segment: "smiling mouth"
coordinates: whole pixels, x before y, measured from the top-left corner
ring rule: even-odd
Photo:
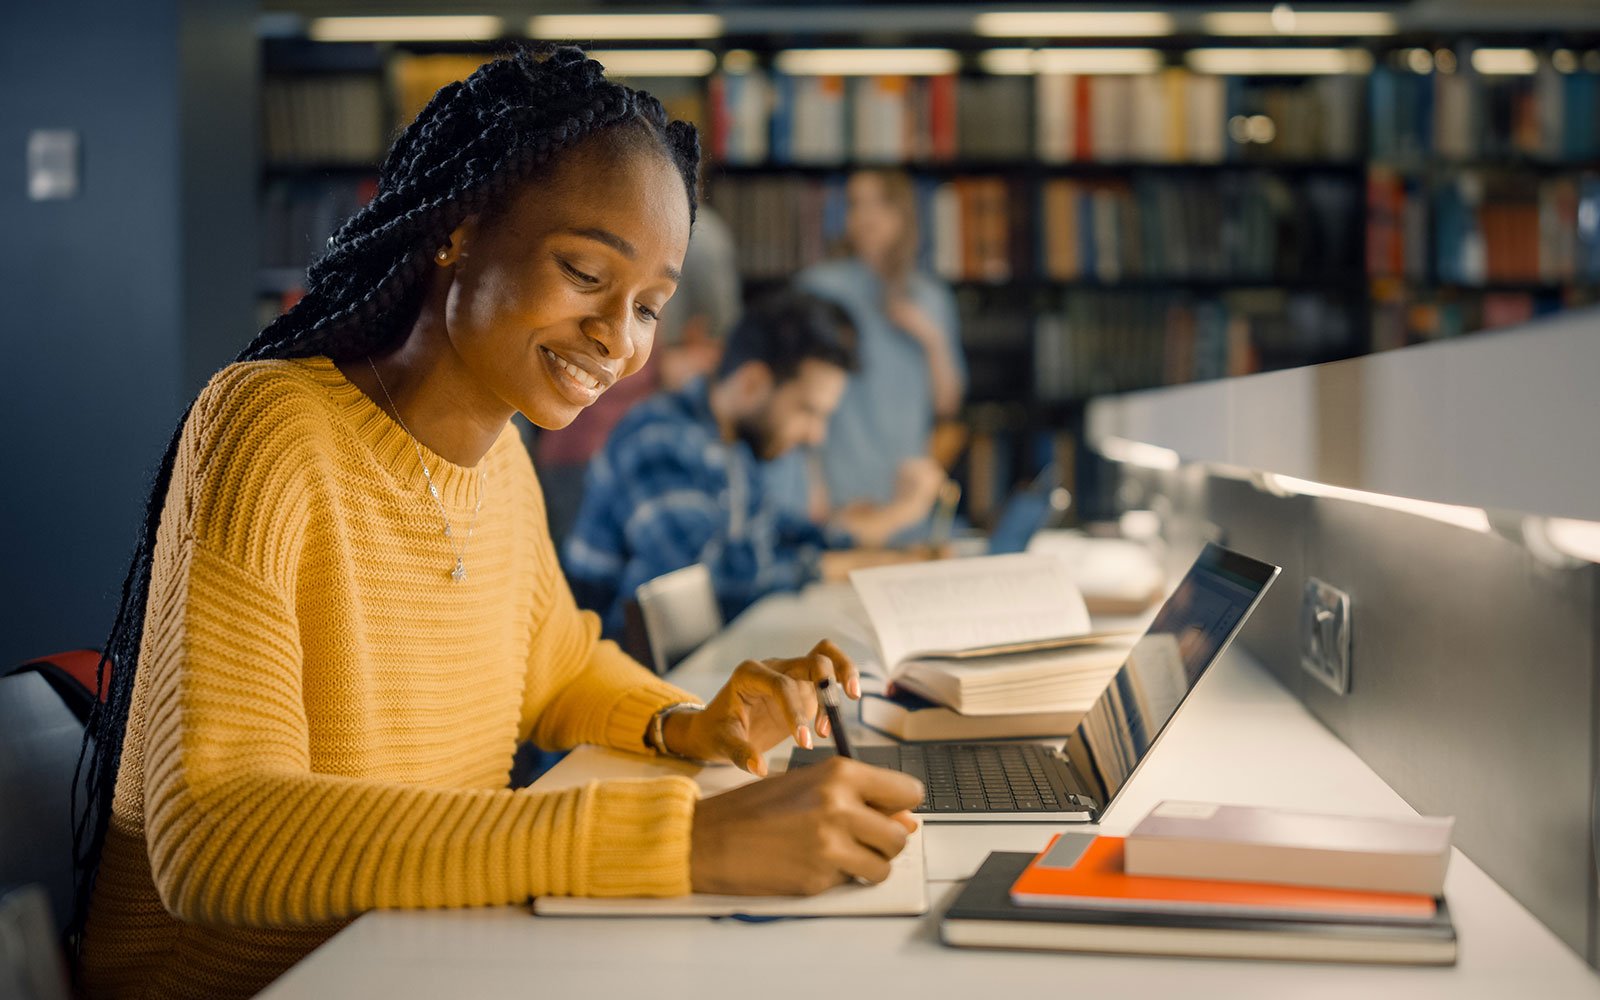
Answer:
[[[589,391],[597,394],[605,389],[609,383],[603,382],[576,365],[568,361],[549,349],[541,346],[540,350],[559,368],[581,386]]]

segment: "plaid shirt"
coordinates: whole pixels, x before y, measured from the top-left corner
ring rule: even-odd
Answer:
[[[622,634],[623,604],[642,582],[700,561],[708,566],[725,621],[768,592],[796,589],[813,578],[823,549],[850,545],[850,538],[800,518],[767,495],[761,463],[744,442],[725,443],[709,406],[707,384],[700,379],[677,393],[661,393],[636,406],[623,418],[588,468],[582,505],[563,549],[563,566],[580,605],[600,611],[608,637]]]

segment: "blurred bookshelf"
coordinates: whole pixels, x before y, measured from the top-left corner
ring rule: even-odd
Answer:
[[[1066,449],[1083,401],[1095,395],[1308,364],[1519,323],[1542,313],[1600,302],[1600,34],[1391,34],[1308,50],[1304,70],[1218,72],[1200,56],[1227,40],[1181,34],[1133,51],[1123,39],[1059,50],[1036,38],[1021,48],[960,32],[915,39],[954,60],[933,75],[811,75],[784,71],[787,54],[815,40],[778,30],[718,41],[707,75],[628,78],[703,130],[705,199],[734,230],[748,294],[758,294],[833,251],[843,235],[845,178],[858,168],[901,167],[915,180],[924,267],[955,289],[971,376],[966,422],[981,434],[1007,436],[1006,446],[984,445],[1016,466],[1017,477]],[[505,49],[505,43],[365,44],[276,39],[264,46],[261,287],[264,316],[293,300],[301,272],[340,220],[371,196],[386,142],[437,88]],[[1144,52],[1139,72],[1066,72],[1051,68],[1049,53]],[[1331,71],[1310,53],[1343,53]],[[877,41],[846,33],[829,44]]]

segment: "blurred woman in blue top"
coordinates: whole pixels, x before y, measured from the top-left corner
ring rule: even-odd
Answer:
[[[846,256],[809,267],[797,277],[797,285],[844,307],[857,330],[860,363],[833,418],[820,463],[830,506],[836,510],[852,503],[904,503],[910,494],[930,505],[943,475],[928,456],[930,435],[937,420],[957,416],[965,389],[966,371],[958,334],[956,305],[947,285],[916,267],[918,235],[915,193],[910,179],[902,172],[873,170],[853,173],[847,185]]]

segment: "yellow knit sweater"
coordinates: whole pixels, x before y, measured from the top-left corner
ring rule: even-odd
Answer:
[[[446,539],[410,437],[325,359],[237,364],[219,373],[201,395],[185,427],[156,543],[143,644],[110,828],[85,940],[85,975],[92,996],[228,998],[253,994],[362,910],[515,904],[537,895],[667,895],[687,892],[694,784],[683,778],[601,783],[546,795],[506,789],[514,746],[527,737],[550,749],[591,742],[640,752],[651,713],[688,695],[658,680],[598,635],[598,619],[577,609],[556,561],[534,472],[515,430],[508,428],[484,458],[485,494],[459,584],[448,574],[478,498],[478,471],[455,466],[424,450],[456,535]]]

